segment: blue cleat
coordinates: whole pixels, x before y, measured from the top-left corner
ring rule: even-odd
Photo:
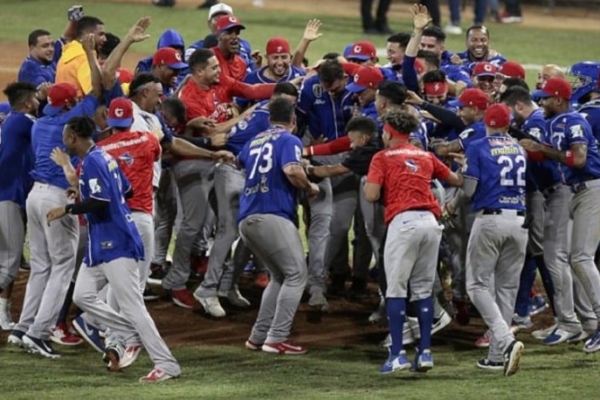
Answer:
[[[394,356],[390,354],[388,358],[385,363],[381,366],[380,371],[383,374],[388,374],[393,372],[397,370],[404,370],[410,368],[411,365],[408,359],[405,351],[403,349],[398,356]]]
[[[82,338],[88,342],[95,350],[103,354],[105,350],[104,344],[100,335],[100,330],[94,326],[87,323],[80,314],[72,321],[72,325]]]

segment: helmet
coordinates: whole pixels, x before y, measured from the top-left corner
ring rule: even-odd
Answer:
[[[579,103],[580,99],[593,91],[600,91],[600,62],[588,61],[575,63],[567,70],[567,74],[571,77],[571,81],[573,92],[571,101],[574,103]]]

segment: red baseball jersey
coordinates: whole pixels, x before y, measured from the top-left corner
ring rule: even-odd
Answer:
[[[227,60],[225,56],[222,52],[218,47],[214,47],[210,50],[212,50],[217,58],[221,69],[221,77],[228,76],[236,80],[241,81],[245,78],[247,71],[247,65],[243,58],[236,54],[234,56],[231,60]]]
[[[214,85],[207,89],[201,88],[193,79],[189,79],[180,92],[179,97],[186,106],[188,120],[198,117],[203,117],[212,119],[219,123],[228,120],[228,114],[227,110],[228,104],[232,102],[234,97],[240,97],[251,100],[259,100],[268,99],[272,94],[275,84],[263,84],[249,85],[236,80],[226,75],[221,74],[219,83]]]
[[[396,147],[383,150],[377,153],[371,161],[367,178],[367,182],[379,185],[383,188],[385,211],[385,221],[388,225],[396,215],[405,211],[414,210],[428,210],[438,217],[440,216],[440,207],[431,190],[432,179],[446,180],[451,173],[450,169],[431,153],[420,149],[410,144],[402,144]]]
[[[153,164],[160,157],[161,149],[158,139],[153,134],[147,133],[125,131],[116,133],[97,143],[117,161],[124,175],[130,182],[133,192],[133,196],[126,201],[132,211],[139,211],[151,214],[153,213]]]

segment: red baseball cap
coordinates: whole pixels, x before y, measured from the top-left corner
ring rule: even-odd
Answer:
[[[227,30],[235,28],[245,29],[245,27],[238,18],[232,15],[223,15],[217,19],[216,24],[217,34]]]
[[[555,97],[560,98],[566,100],[570,100],[572,95],[572,88],[570,83],[566,79],[558,77],[551,77],[546,83],[541,90],[537,90],[533,92],[532,97],[537,98],[546,98]]]
[[[473,74],[472,75],[477,77],[484,76],[490,76],[495,77],[496,73],[498,72],[498,68],[494,65],[488,62],[478,62],[475,66],[473,70]]]
[[[480,89],[476,88],[469,88],[464,91],[456,101],[452,102],[452,106],[455,106],[460,108],[472,106],[481,110],[487,110],[489,102],[488,95]]]
[[[369,88],[376,88],[384,79],[382,72],[376,67],[361,67],[355,75],[354,74],[353,82],[346,87],[350,92],[357,93],[361,92]]]
[[[267,56],[275,54],[291,54],[290,46],[287,40],[283,38],[279,37],[273,37],[267,42],[266,51]]]
[[[376,57],[377,53],[376,47],[373,43],[366,41],[359,41],[350,46],[349,52],[346,57],[347,59],[351,60],[355,59],[357,60],[366,61]]]
[[[118,128],[129,128],[133,123],[133,106],[132,101],[124,97],[120,97],[112,100],[109,106],[107,122],[108,126]]]
[[[48,91],[48,97],[47,95],[48,104],[43,108],[43,113],[48,116],[56,116],[67,104],[75,101],[77,97],[77,88],[73,84],[64,82],[53,85]]]
[[[118,67],[116,71],[116,75],[119,82],[123,84],[124,83],[130,83],[133,79],[133,74],[127,69],[122,67]]]
[[[502,128],[510,126],[511,117],[511,113],[509,108],[505,105],[501,103],[496,104],[492,105],[485,111],[484,118],[484,122],[486,126],[496,128]]]
[[[525,70],[521,64],[517,62],[512,61],[508,61],[501,65],[498,71],[498,74],[502,75],[506,78],[517,78],[525,80],[526,76]]]
[[[171,47],[164,47],[157,50],[153,56],[152,63],[153,66],[158,66],[165,65],[170,68],[177,70],[179,70],[187,68],[187,64],[183,62],[182,57],[180,52],[175,49]]]

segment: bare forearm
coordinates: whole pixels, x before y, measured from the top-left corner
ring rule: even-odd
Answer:
[[[308,190],[310,187],[310,183],[307,176],[302,167],[298,166],[294,166],[291,170],[285,172],[288,179],[295,187],[301,190]]]
[[[117,79],[116,76],[116,72],[117,68],[121,65],[122,59],[125,53],[129,48],[133,42],[130,38],[126,36],[115,48],[111,53],[105,62],[103,68],[102,72],[103,84],[105,88],[112,88]]]
[[[66,164],[68,165],[63,166],[63,172],[66,178],[70,185],[74,187],[78,187],[79,183],[79,179],[78,178],[75,170],[71,164]]]
[[[412,57],[416,57],[418,52],[419,46],[421,39],[423,31],[422,29],[415,28],[407,46],[405,53],[405,55]]]
[[[350,171],[350,170],[340,164],[336,165],[330,165],[314,166],[310,166],[307,170],[308,174],[316,177],[321,178],[333,177],[342,175]]]
[[[307,50],[311,42],[305,39],[302,39],[299,43],[294,52],[292,60],[292,65],[296,67],[301,68],[303,67],[303,61]]]
[[[187,157],[203,159],[213,159],[214,155],[212,151],[198,147],[180,138],[174,137],[172,142],[169,147],[170,152],[175,155],[181,157]]]
[[[102,73],[96,57],[93,51],[86,51],[86,55],[90,68],[91,75],[92,93],[96,98],[100,98],[102,94]]]

